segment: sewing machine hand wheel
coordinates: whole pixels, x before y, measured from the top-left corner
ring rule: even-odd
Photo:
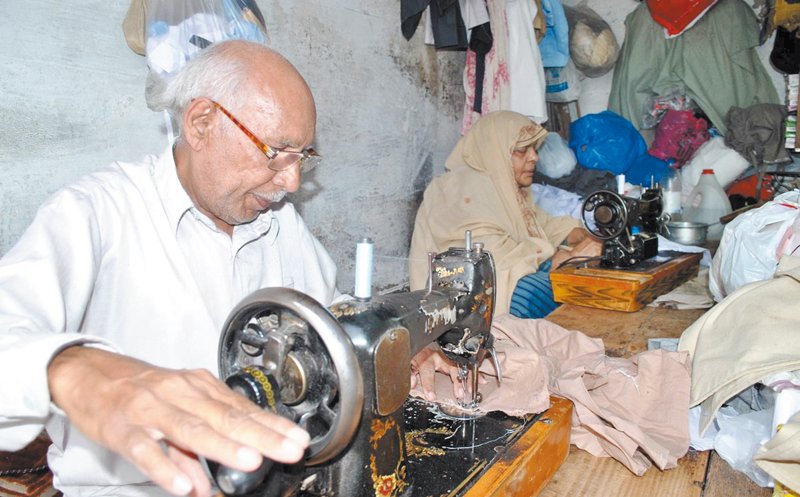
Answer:
[[[218,354],[220,376],[256,402],[259,394],[240,388],[241,382],[229,381],[234,377],[255,371],[257,376],[265,373],[279,389],[280,404],[278,412],[290,418],[310,432],[311,442],[306,455],[306,464],[313,465],[326,462],[338,455],[349,443],[359,424],[364,398],[364,390],[361,370],[350,339],[336,319],[323,307],[309,296],[289,288],[267,288],[256,291],[243,300],[230,314],[223,328]]]
[[[601,240],[609,240],[621,235],[626,228],[628,220],[628,208],[626,202],[616,193],[604,189],[593,193],[584,201],[582,209],[582,219],[584,226],[592,235]]]

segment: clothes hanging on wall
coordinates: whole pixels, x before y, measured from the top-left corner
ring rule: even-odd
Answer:
[[[544,16],[540,8],[540,0],[487,0],[487,4],[493,41],[492,47],[483,58],[485,69],[483,77],[479,75],[479,54],[468,49],[463,79],[466,98],[461,133],[466,133],[481,114],[497,110],[512,110],[528,116],[538,123],[547,121],[547,107],[545,99],[546,85],[538,42],[545,34]]]
[[[724,134],[726,130],[725,116],[732,106],[747,107],[756,103],[780,103],[777,92],[756,51],[759,39],[759,24],[750,6],[741,0],[721,0],[704,15],[697,24],[676,38],[666,39],[662,27],[652,19],[646,4],[641,4],[626,17],[626,37],[621,55],[615,67],[608,108],[630,120],[640,130],[644,129],[642,124],[648,98],[665,94],[676,87],[682,87],[706,114],[714,126]]]
[[[542,60],[544,67],[565,67],[570,58],[569,47],[569,33],[568,24],[565,12],[560,0],[542,0],[542,11],[545,17],[546,30],[545,37],[541,40],[539,44]]]
[[[404,36],[408,41],[412,38],[422,17],[426,10],[430,12],[430,27],[433,32],[434,42],[437,49],[448,49],[463,50],[467,48],[467,33],[458,0],[401,0],[401,30]]]
[[[471,43],[475,28],[489,23],[489,18],[487,8],[484,0],[458,0],[459,8],[462,21],[466,29],[467,38]],[[425,44],[437,46],[436,39],[433,27],[433,22],[431,12],[432,8],[428,7],[425,12]]]

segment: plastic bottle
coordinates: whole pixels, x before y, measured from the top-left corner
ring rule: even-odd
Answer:
[[[671,164],[671,170],[662,179],[663,187],[662,191],[663,199],[663,212],[670,215],[671,220],[677,220],[681,219],[682,211],[682,206],[681,202],[682,194],[682,183],[680,171]]]
[[[717,180],[713,169],[704,169],[697,184],[693,189],[683,209],[683,219],[687,221],[699,222],[709,224],[707,240],[720,240],[724,226],[719,223],[719,218],[732,211],[731,204],[724,190]]]

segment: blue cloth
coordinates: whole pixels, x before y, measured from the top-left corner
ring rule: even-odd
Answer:
[[[542,0],[541,4],[543,12],[545,18],[546,30],[544,38],[540,41],[539,46],[543,67],[565,67],[569,59],[569,35],[568,22],[562,5],[560,0]]]
[[[533,319],[542,318],[546,316],[560,305],[554,301],[553,293],[549,275],[553,263],[550,259],[541,264],[536,272],[520,278],[511,298],[510,313],[516,317]]]

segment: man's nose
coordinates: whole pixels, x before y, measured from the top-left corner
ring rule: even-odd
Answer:
[[[299,162],[287,168],[277,172],[273,178],[272,182],[290,193],[296,192],[299,188],[301,179],[301,164]]]

